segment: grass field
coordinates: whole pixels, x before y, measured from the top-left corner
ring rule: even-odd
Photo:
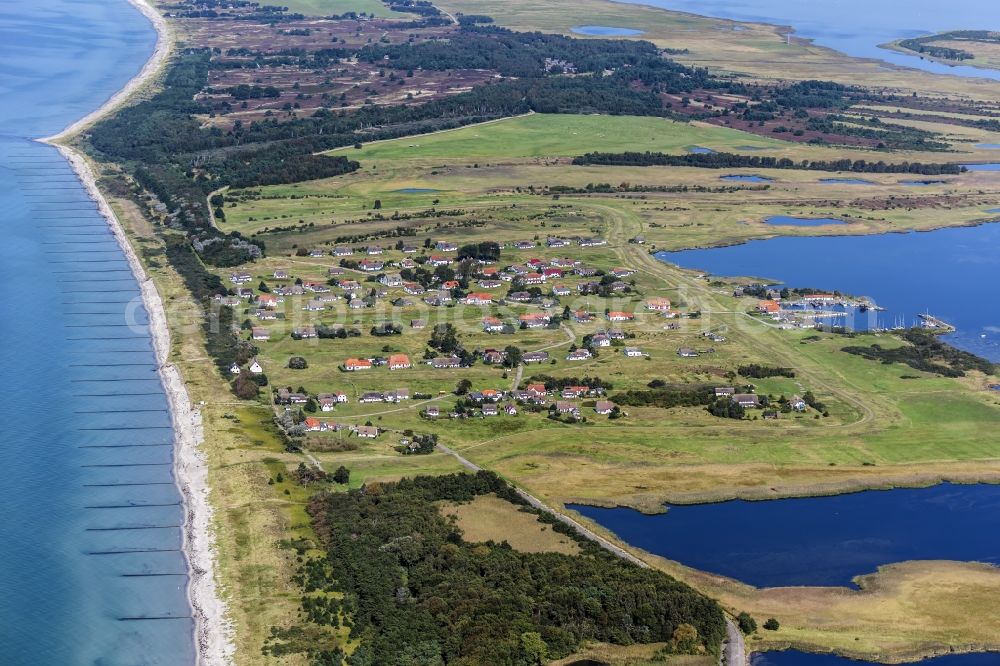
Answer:
[[[743,132],[711,126],[681,123],[661,118],[625,116],[532,114],[526,116],[434,134],[376,143],[358,150],[346,149],[351,158],[377,163],[382,160],[448,158],[453,159],[540,157],[548,158],[577,156],[585,152],[622,150],[624,146],[633,151],[655,151],[679,154],[694,146],[710,147],[715,150],[738,152],[745,146],[778,150],[789,147],[786,142],[754,136]]]
[[[498,543],[506,541],[515,549],[524,552],[554,552],[572,555],[579,553],[579,547],[573,539],[552,530],[550,526],[538,520],[536,514],[520,511],[517,506],[493,496],[479,496],[467,504],[445,504],[441,510],[445,516],[454,517],[466,541],[477,542],[492,541]]]
[[[390,11],[385,4],[378,0],[283,0],[281,4],[291,12],[303,13],[307,16],[321,16],[338,15],[350,12],[364,13],[378,17],[403,17],[407,15]]]

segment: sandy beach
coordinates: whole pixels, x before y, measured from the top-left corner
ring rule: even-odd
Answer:
[[[170,332],[161,298],[130,243],[119,220],[97,186],[93,170],[84,156],[62,143],[120,106],[158,74],[166,62],[172,48],[172,40],[166,22],[145,0],[128,0],[153,23],[158,35],[155,51],[139,73],[97,110],[72,124],[56,135],[39,141],[55,146],[69,162],[111,228],[140,288],[143,302],[149,316],[149,330],[158,364],[160,377],[169,402],[175,439],[174,454],[175,479],[184,501],[185,513],[183,544],[189,570],[188,595],[195,623],[195,638],[199,666],[226,666],[233,663],[234,646],[232,625],[227,618],[227,607],[220,595],[215,576],[215,546],[206,461],[200,449],[203,433],[200,413],[193,406],[178,368],[169,362]]]

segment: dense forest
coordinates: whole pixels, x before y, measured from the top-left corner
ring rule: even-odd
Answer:
[[[933,175],[952,175],[964,172],[966,168],[960,164],[946,163],[921,163],[917,162],[887,163],[882,161],[852,160],[848,159],[828,161],[804,160],[797,162],[788,158],[743,155],[723,152],[673,155],[650,151],[644,152],[624,152],[620,153],[592,152],[573,158],[574,165],[643,166],[684,166],[715,169],[746,168],[812,170],[829,172],[890,173]]]
[[[607,553],[549,515],[534,511],[504,480],[489,472],[405,479],[397,483],[373,484],[352,491],[316,494],[308,506],[315,530],[329,556],[305,561],[297,578],[304,590],[303,611],[308,623],[287,630],[275,629],[265,651],[276,655],[305,651],[315,666],[341,663],[341,648],[310,640],[309,628],[348,626],[351,638],[363,641],[347,660],[348,665],[434,666],[443,664],[529,666],[571,654],[587,639],[620,644],[666,642],[680,652],[717,654],[725,629],[722,611],[716,603],[661,572],[641,568]],[[505,543],[471,543],[464,540],[461,531],[440,513],[437,502],[466,502],[491,493],[539,517],[549,528],[575,539],[582,552],[578,555],[518,552]]]

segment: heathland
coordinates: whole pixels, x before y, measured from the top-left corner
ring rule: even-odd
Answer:
[[[982,144],[1000,143],[997,84],[880,68],[780,36],[780,30],[591,0],[583,0],[595,24],[644,26],[643,40],[570,39],[568,3],[448,1],[434,4],[378,3],[388,18],[323,20],[247,7],[218,16],[180,12],[170,19],[182,43],[156,93],[89,133],[84,146],[101,164],[101,182],[168,306],[176,362],[204,419],[223,586],[230,598],[239,663],[362,663],[371,649],[388,650],[395,630],[408,659],[472,658],[481,644],[453,645],[443,597],[405,583],[377,591],[337,559],[329,510],[374,511],[366,492],[386,492],[389,517],[410,527],[391,539],[392,567],[408,560],[417,581],[432,563],[509,557],[505,539],[526,571],[545,559],[565,564],[587,547],[495,495],[454,496],[393,483],[405,477],[447,475],[462,467],[438,442],[556,507],[577,501],[657,510],[665,502],[807,495],[870,487],[1000,479],[999,397],[993,368],[969,363],[954,373],[934,369],[955,360],[938,351],[921,367],[869,359],[842,349],[876,344],[909,359],[913,341],[891,333],[848,335],[824,328],[781,327],[761,309],[763,275],[725,281],[680,270],[653,258],[653,251],[734,243],[781,234],[868,234],[982,223],[1000,203],[996,177],[953,165],[992,159]],[[1000,584],[994,569],[954,563],[900,565],[869,576],[863,589],[756,590],[647,556],[649,563],[737,612],[780,619],[781,630],[756,635],[754,645],[833,649],[853,655],[903,657],[985,643],[979,593]],[[602,659],[704,659],[719,643],[711,621],[695,640],[659,625],[642,637],[580,631],[569,640],[558,617],[502,639],[524,664],[541,648],[561,657],[593,640]],[[387,595],[421,610],[378,628],[369,619]],[[762,220],[778,214],[842,219],[848,224],[819,228],[770,226]],[[298,2],[291,10],[322,14],[372,10],[367,3]],[[639,155],[625,166],[578,159],[588,153]],[[420,523],[450,543],[408,544]],[[640,166],[661,156],[693,156],[690,166]],[[755,395],[761,408],[733,406],[728,390]],[[937,629],[931,633],[911,602],[933,611]],[[646,651],[608,646],[641,639]],[[518,36],[497,26],[547,32]],[[376,551],[352,551],[357,566]],[[829,178],[870,180],[864,188]],[[779,294],[800,303],[811,293]]]

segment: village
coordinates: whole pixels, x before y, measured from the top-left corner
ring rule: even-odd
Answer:
[[[568,424],[627,417],[630,413],[610,399],[601,378],[574,380],[581,374],[597,376],[597,369],[638,378],[651,372],[640,364],[656,360],[655,369],[715,356],[728,339],[701,319],[701,313],[642,283],[636,269],[613,264],[606,239],[592,236],[564,237],[553,235],[533,240],[483,241],[462,244],[430,238],[399,241],[390,246],[372,243],[298,248],[288,257],[268,258],[247,269],[227,273],[230,295],[216,297],[218,306],[236,309],[246,345],[246,361],[227,368],[236,384],[251,382],[262,388],[291,436],[374,439],[391,432],[408,434],[400,441],[412,447],[412,431],[443,420],[546,418]],[[767,420],[809,409],[799,395],[773,403],[748,385],[714,388],[712,414],[742,417],[752,412]]]

